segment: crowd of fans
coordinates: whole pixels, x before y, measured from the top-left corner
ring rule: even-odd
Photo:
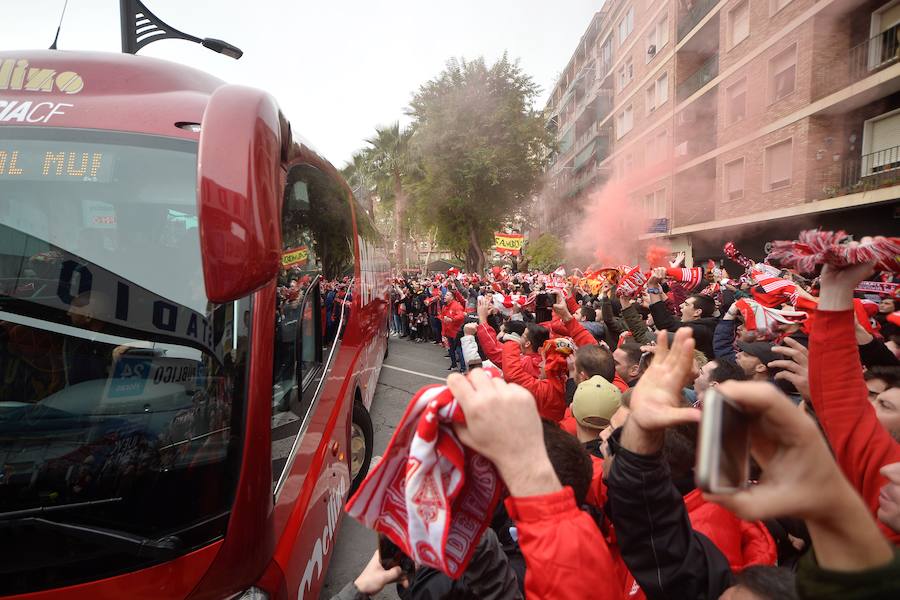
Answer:
[[[646,270],[621,268],[576,275],[493,272],[397,277],[391,291],[392,333],[399,337],[445,345],[452,370],[447,385],[466,418],[451,428],[463,445],[494,463],[506,491],[462,576],[455,579],[423,563],[412,570],[394,566],[377,552],[360,577],[341,592],[340,598],[366,597],[394,581],[402,598],[739,598],[759,600],[801,598],[900,598],[900,591],[900,435],[900,318],[892,293],[867,298],[860,283],[874,278],[893,290],[891,272],[875,273],[875,261],[817,267],[815,280],[763,263],[740,262],[747,272],[733,279],[721,267],[685,268],[680,255],[669,265]],[[695,460],[704,394],[714,387],[743,410],[750,429],[752,468],[746,486],[730,494],[704,494],[695,483]]]

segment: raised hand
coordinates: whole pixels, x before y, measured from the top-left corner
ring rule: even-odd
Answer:
[[[700,420],[700,410],[685,406],[681,392],[691,379],[694,365],[693,358],[695,345],[690,328],[679,328],[669,349],[667,332],[658,332],[654,359],[633,390],[630,407],[631,413],[622,435],[621,442],[624,447],[639,454],[650,454],[661,448],[665,428],[687,422],[696,422]]]
[[[880,532],[868,509],[840,471],[815,423],[804,411],[798,410],[788,398],[769,383],[729,381],[721,384],[717,389],[741,407],[749,419],[752,455],[764,470],[760,483],[728,495],[705,495],[711,500],[727,508],[745,520],[760,520],[774,517],[789,516],[804,519],[808,526],[819,565],[827,569],[842,571],[864,570],[888,563],[892,557],[892,549]]]
[[[773,346],[772,351],[787,358],[770,362],[767,366],[774,369],[784,369],[775,374],[775,378],[787,381],[794,385],[803,399],[809,402],[811,399],[808,376],[808,349],[792,338],[788,337],[783,340],[783,346]]]
[[[447,384],[463,411],[466,421],[465,425],[453,424],[461,442],[493,462],[513,496],[527,496],[549,493],[562,488],[550,462],[543,441],[543,430],[534,396],[523,387],[505,382],[499,378],[492,378],[482,369],[475,369],[467,376],[453,374],[448,377]]]
[[[670,263],[670,268],[677,268],[682,266],[686,257],[685,251],[680,251]]]
[[[480,323],[486,323],[492,307],[492,299],[488,296],[480,296],[477,301],[477,314]]]

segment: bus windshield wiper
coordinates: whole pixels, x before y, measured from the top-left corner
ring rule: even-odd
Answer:
[[[182,546],[181,539],[175,535],[168,535],[155,539],[137,535],[122,531],[89,525],[61,522],[39,517],[23,517],[13,520],[0,521],[0,529],[10,526],[21,525],[30,525],[53,530],[88,541],[96,541],[110,544],[129,551],[140,557],[155,558],[163,558],[177,554]]]
[[[89,508],[100,505],[110,504],[122,501],[122,497],[116,497],[98,500],[72,503],[54,505],[42,506],[32,508],[16,510],[12,511],[0,512],[0,522],[10,520],[15,520],[38,515],[43,515],[56,512],[82,508]]]

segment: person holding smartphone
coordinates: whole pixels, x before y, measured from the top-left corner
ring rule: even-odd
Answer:
[[[762,519],[786,515],[806,520],[815,552],[802,559],[795,591],[800,598],[884,598],[900,596],[900,559],[881,534],[861,499],[840,472],[813,420],[773,386],[762,382],[725,382],[716,388],[745,414],[753,456],[762,467],[764,475],[760,484],[708,497],[745,519]],[[715,544],[692,528],[683,500],[671,480],[661,453],[667,428],[700,420],[700,410],[685,406],[680,391],[691,376],[694,344],[690,330],[683,328],[676,333],[670,350],[666,334],[659,333],[655,359],[635,388],[630,401],[631,414],[625,425],[610,437],[611,466],[607,474],[608,507],[624,562],[648,598],[677,596],[687,598],[736,597],[740,582]]]

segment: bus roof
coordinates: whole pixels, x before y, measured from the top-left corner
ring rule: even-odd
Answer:
[[[196,139],[197,134],[176,126],[175,123],[200,123],[210,95],[225,82],[202,71],[164,60],[127,54],[41,50],[0,52],[0,125],[39,125],[125,131]]]

